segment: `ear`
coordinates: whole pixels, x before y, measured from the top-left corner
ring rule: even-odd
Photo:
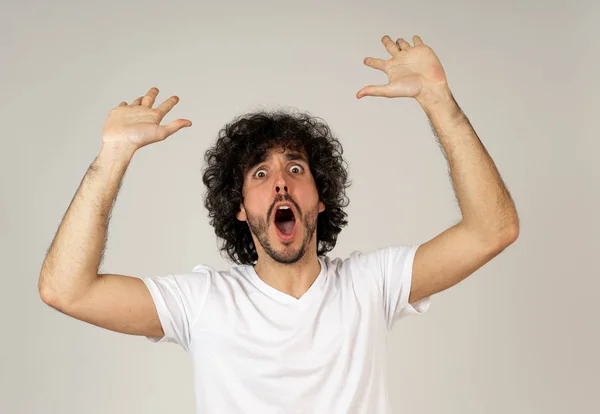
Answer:
[[[325,206],[323,202],[321,201],[319,201],[319,213],[323,212],[325,210]]]
[[[236,216],[239,221],[246,221],[247,219],[246,213],[243,204],[240,205],[240,210],[237,214]]]

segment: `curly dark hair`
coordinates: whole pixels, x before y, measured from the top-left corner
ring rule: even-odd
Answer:
[[[205,166],[203,181],[207,188],[204,204],[209,213],[210,223],[215,229],[215,234],[223,240],[220,248],[234,263],[248,265],[256,262],[258,255],[247,223],[238,220],[236,216],[243,201],[242,190],[245,172],[254,165],[271,149],[278,148],[302,152],[307,155],[310,169],[318,191],[320,201],[324,203],[326,209],[317,216],[317,254],[322,255],[332,250],[343,227],[347,225],[347,215],[342,209],[350,204],[345,190],[351,185],[348,180],[347,163],[342,157],[343,149],[338,139],[333,136],[329,127],[322,119],[313,117],[306,113],[279,111],[259,111],[239,116],[222,128],[214,145],[206,151],[204,156]]]

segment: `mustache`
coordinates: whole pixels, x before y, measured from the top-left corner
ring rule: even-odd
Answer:
[[[277,195],[274,200],[268,212],[268,217],[272,217],[272,212],[276,204],[284,201],[289,202],[294,205],[294,206],[298,212],[299,216],[299,220],[302,216],[302,212],[299,206],[290,196],[286,194],[287,195]]]

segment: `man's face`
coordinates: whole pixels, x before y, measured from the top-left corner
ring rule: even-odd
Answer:
[[[259,257],[265,252],[275,261],[288,264],[298,262],[308,249],[316,249],[316,230],[318,214],[324,210],[325,206],[319,199],[318,192],[306,158],[304,153],[275,148],[269,151],[265,160],[249,168],[244,177],[243,192],[244,200],[237,218],[248,223]]]

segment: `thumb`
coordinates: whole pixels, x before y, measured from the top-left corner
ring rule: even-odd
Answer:
[[[356,97],[359,99],[365,96],[376,96],[389,97],[389,90],[388,85],[370,85],[363,88],[357,93]]]
[[[159,127],[157,135],[162,141],[179,130],[185,127],[189,127],[193,124],[190,120],[184,119],[178,119],[167,124]]]

